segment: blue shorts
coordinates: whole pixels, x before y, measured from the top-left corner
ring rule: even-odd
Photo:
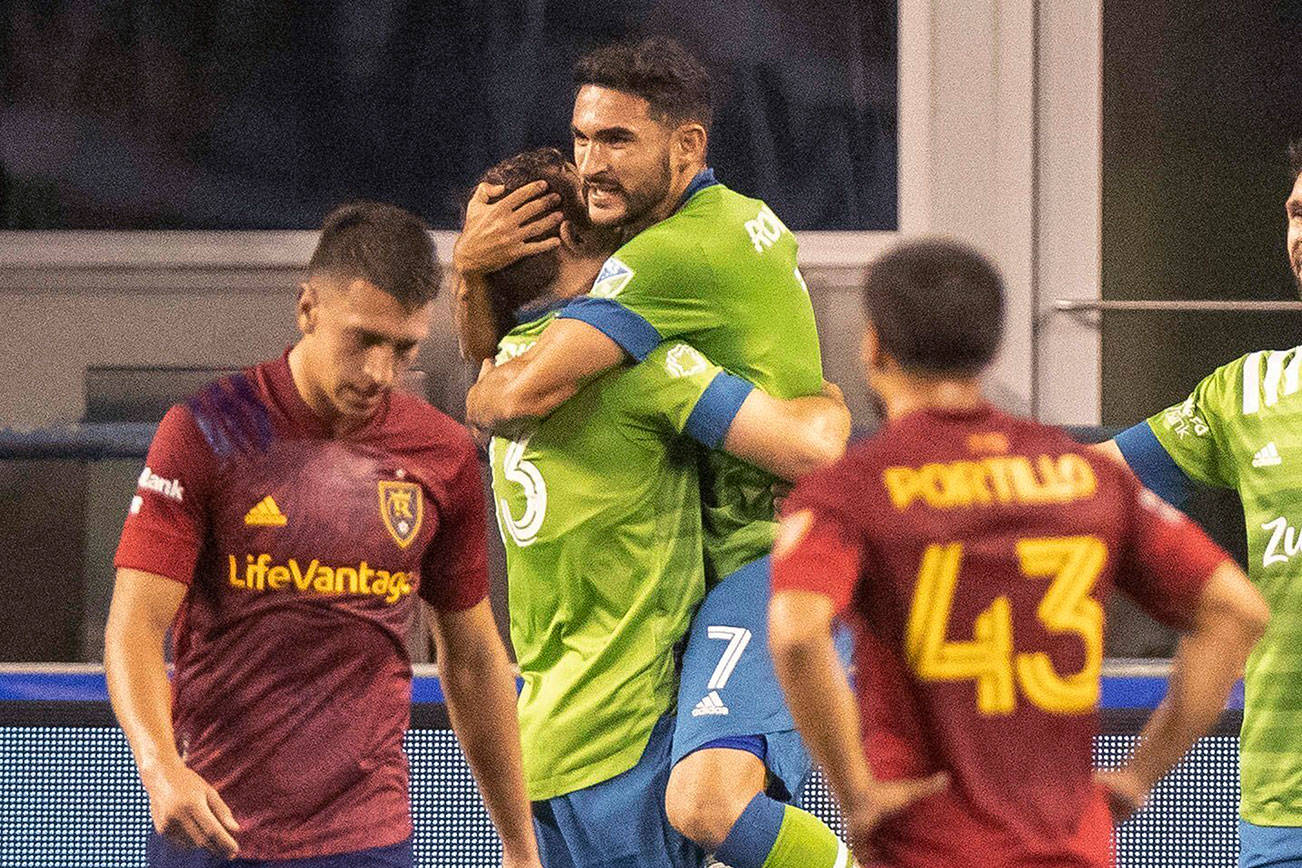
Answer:
[[[644,753],[635,767],[606,781],[551,799],[533,803],[533,818],[544,868],[700,868],[705,864],[704,852],[669,825],[664,806],[669,773],[673,717],[667,714],[656,723]]]
[[[683,656],[673,748],[673,764],[712,742],[727,738],[732,745],[756,754],[786,791],[786,798],[796,797],[812,771],[812,763],[788,709],[776,677],[768,647],[767,632],[770,577],[768,556],[747,564],[722,580],[707,594],[693,618]],[[759,748],[743,746],[737,741],[756,736]],[[838,635],[839,646],[848,636]]]
[[[183,849],[173,844],[151,829],[146,844],[147,864],[152,868],[218,868],[225,865],[234,868],[414,868],[412,838],[389,846],[319,857],[282,860],[255,860],[239,858],[228,860],[202,849]]]
[[[1302,868],[1302,827],[1276,827],[1258,826],[1241,819],[1239,823],[1240,852],[1239,863],[1241,868]]]

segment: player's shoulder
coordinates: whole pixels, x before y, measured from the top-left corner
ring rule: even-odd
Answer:
[[[265,384],[266,368],[275,362],[266,362],[213,380],[197,390],[184,401],[172,407],[165,418],[163,425],[193,425],[217,459],[226,459],[242,452],[267,450],[273,438],[273,428]]]

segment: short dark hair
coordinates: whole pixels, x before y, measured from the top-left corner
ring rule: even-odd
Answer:
[[[648,100],[651,117],[673,127],[686,121],[696,121],[709,129],[712,118],[709,75],[704,66],[675,40],[663,37],[651,37],[638,42],[618,42],[602,46],[581,57],[575,69],[575,91],[589,84],[628,93]]]
[[[581,230],[588,226],[588,214],[577,177],[567,172],[568,160],[558,149],[549,147],[523,152],[499,162],[484,173],[480,182],[504,186],[503,196],[532,182],[545,179],[551,192],[559,195],[562,218]],[[505,267],[486,275],[490,300],[500,326],[514,324],[507,319],[516,309],[538,297],[556,277],[559,269],[559,253],[555,249],[524,257]],[[557,235],[559,230],[555,228],[539,232],[531,241]]]
[[[880,346],[906,371],[925,374],[976,374],[995,357],[1003,331],[1004,295],[1003,281],[993,265],[970,247],[950,240],[928,239],[899,244],[869,265],[864,286],[865,311],[877,334]]]
[[[1297,178],[1302,175],[1302,138],[1290,140],[1287,149],[1292,182],[1296,183]]]
[[[323,222],[319,240],[308,265],[309,274],[326,273],[342,278],[366,280],[395,298],[409,310],[416,310],[435,298],[440,287],[441,271],[428,225],[418,216],[395,205],[356,200],[340,206],[330,212]]]

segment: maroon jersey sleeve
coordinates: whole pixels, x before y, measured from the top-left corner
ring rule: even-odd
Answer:
[[[465,610],[477,604],[488,595],[487,547],[484,494],[477,453],[467,437],[466,449],[439,502],[439,528],[424,557],[421,571],[420,596],[434,607],[443,610]]]
[[[818,490],[815,480],[793,491],[783,508],[784,515],[772,558],[772,587],[774,591],[801,590],[823,594],[831,598],[838,614],[848,608],[854,595],[865,553],[865,542],[839,517],[838,512]]]
[[[172,406],[161,422],[150,447],[123,529],[115,558],[115,567],[147,571],[186,584],[192,582],[195,563],[208,531],[208,498],[215,472],[215,458],[187,407]]]
[[[1116,586],[1129,595],[1150,615],[1164,624],[1179,629],[1189,628],[1200,592],[1215,569],[1231,557],[1192,521],[1147,489],[1127,477],[1123,490],[1129,519],[1128,535],[1120,555],[1116,577]]]

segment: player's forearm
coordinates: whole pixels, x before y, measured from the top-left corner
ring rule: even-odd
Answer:
[[[834,646],[830,629],[815,634],[790,615],[798,605],[782,600],[783,594],[777,594],[773,602],[770,621],[770,644],[776,673],[794,720],[815,762],[821,766],[830,788],[843,807],[854,806],[863,800],[874,782],[861,746],[858,708]]]
[[[170,767],[183,763],[176,748],[171,716],[171,689],[167,676],[163,648],[164,633],[125,615],[111,613],[105,635],[105,671],[111,705],[130,745],[143,781],[148,789],[159,774]]]
[[[467,396],[467,422],[478,428],[507,436],[516,433],[520,426],[547,416],[578,390],[574,383],[554,381],[545,383],[531,373],[525,358],[518,358],[497,366],[486,372],[470,390]]]
[[[486,280],[479,274],[459,275],[454,308],[454,315],[461,353],[465,360],[479,362],[494,356],[499,338],[496,318],[489,301]]]
[[[1195,628],[1181,640],[1168,686],[1167,696],[1145,725],[1140,743],[1127,766],[1148,791],[1218,719],[1252,649],[1264,631],[1269,614],[1262,599],[1237,569],[1227,563],[1209,583],[1195,617]]]
[[[837,461],[844,452],[849,433],[849,415],[843,406],[825,397],[811,397],[782,402],[757,389],[747,396],[725,435],[723,450],[783,479],[792,481]]]
[[[523,859],[536,854],[536,845],[529,806],[523,780],[521,750],[516,707],[515,677],[496,631],[475,650],[463,649],[441,658],[440,671],[450,719],[469,765],[480,787],[486,807],[509,855]]]

